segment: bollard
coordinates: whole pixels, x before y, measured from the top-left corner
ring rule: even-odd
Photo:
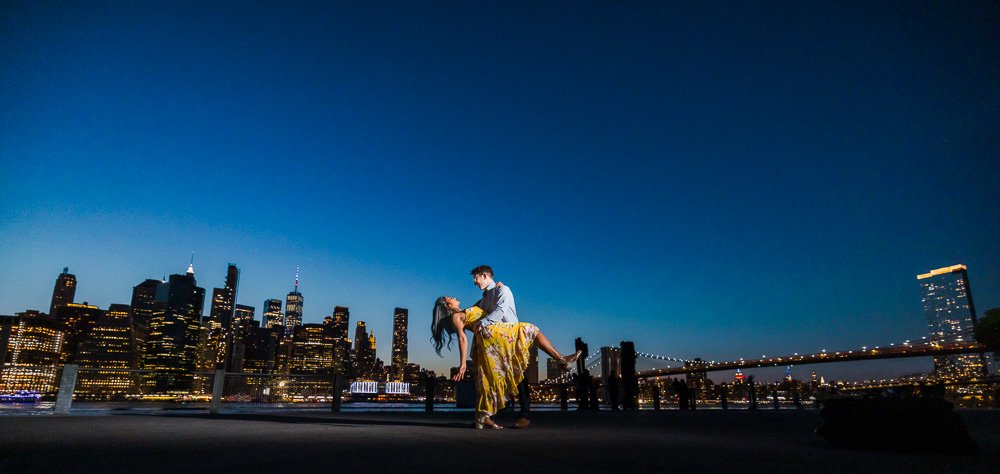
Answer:
[[[624,391],[623,409],[630,410],[638,410],[638,405],[637,401],[638,395],[638,381],[635,367],[637,356],[634,343],[630,341],[620,341],[620,348],[621,374]]]
[[[653,402],[653,409],[657,411],[661,410],[661,399],[659,387],[658,385],[654,383],[652,388],[653,390],[652,394]]]
[[[74,364],[66,364],[63,367],[59,385],[59,389],[54,409],[54,413],[58,415],[68,415],[72,403],[72,399],[78,375],[78,365]]]
[[[221,403],[224,389],[225,379],[225,370],[216,370],[213,382],[212,401],[211,399],[210,412],[212,414],[219,414],[221,411]]]
[[[338,413],[341,409],[343,386],[343,375],[339,374],[334,374],[332,382],[332,395],[331,412]]]
[[[435,379],[429,378],[425,380],[427,385],[425,391],[425,412],[433,412],[434,407],[435,387]]]
[[[565,383],[560,384],[560,408],[563,412],[568,410],[568,385]]]

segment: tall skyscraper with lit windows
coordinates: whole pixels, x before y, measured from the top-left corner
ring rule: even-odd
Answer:
[[[54,315],[59,307],[74,302],[76,287],[76,277],[68,272],[68,267],[66,267],[56,280],[50,307],[49,314]]]
[[[939,268],[917,276],[921,288],[923,309],[927,318],[931,341],[940,343],[971,342],[975,340],[973,331],[977,320],[966,265],[958,264],[947,267]],[[959,354],[959,355],[934,356],[935,374],[946,379],[966,379],[980,377],[986,375],[986,364],[983,354]]]
[[[205,289],[197,286],[192,264],[184,275],[176,274],[169,277],[168,281],[158,286],[156,298],[157,305],[150,322],[143,369],[153,371],[144,382],[148,390],[157,393],[189,393],[193,387],[193,375],[198,357],[198,350],[202,315],[205,296]]]
[[[336,336],[344,340],[349,340],[349,327],[350,311],[348,307],[335,306],[332,318],[332,322]]]
[[[392,349],[391,360],[391,376],[396,380],[403,380],[406,365],[408,361],[408,336],[407,332],[408,320],[408,310],[404,308],[394,308],[393,327]]]
[[[281,300],[277,299],[266,299],[263,306],[264,311],[262,317],[263,328],[271,328],[275,327],[284,328],[284,320]]]
[[[302,325],[303,309],[303,295],[298,291],[299,281],[299,272],[297,268],[296,272],[295,285],[293,291],[289,293],[286,298],[285,320],[284,323],[286,336],[291,336],[294,332],[295,327]]]

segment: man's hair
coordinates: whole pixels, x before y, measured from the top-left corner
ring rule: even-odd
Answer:
[[[493,269],[487,265],[480,265],[471,270],[471,275],[475,276],[483,273],[488,274],[490,278],[494,277]]]

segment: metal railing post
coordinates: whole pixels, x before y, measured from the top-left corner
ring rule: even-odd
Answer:
[[[74,364],[67,364],[63,366],[54,410],[54,414],[59,415],[68,415],[72,404],[72,400],[78,375],[78,365]]]
[[[335,374],[333,377],[332,386],[332,396],[331,411],[335,413],[340,412],[341,408],[343,387],[343,375],[339,374]]]
[[[563,382],[560,386],[560,408],[563,412],[568,410],[568,384]]]
[[[225,381],[225,370],[216,370],[213,382],[212,398],[210,408],[210,413],[217,414],[221,412],[221,405]]]
[[[435,387],[435,379],[429,377],[426,379],[425,400],[425,412],[433,412],[434,407]]]

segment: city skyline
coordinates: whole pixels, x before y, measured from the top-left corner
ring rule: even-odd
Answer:
[[[941,316],[936,315],[938,311],[945,311],[951,315],[950,307],[955,305],[954,298],[960,299],[956,307],[961,315],[962,321],[956,323],[962,332],[967,338],[971,338],[971,332],[967,326],[975,314],[975,309],[971,307],[971,294],[967,269],[966,265],[958,264],[931,270],[916,276],[921,282],[921,286],[924,292],[923,304],[925,308],[925,318],[929,318],[928,322],[930,329],[925,339],[951,342],[952,339],[944,338],[934,329],[942,326]],[[220,311],[217,306],[231,310],[227,313],[235,316],[236,312],[242,311],[243,318],[255,321],[257,326],[263,328],[266,323],[264,312],[259,319],[255,317],[255,308],[249,305],[235,304],[230,300],[219,303],[219,292],[230,291],[229,295],[235,293],[231,288],[239,280],[240,270],[232,263],[228,263],[225,288],[215,288],[213,292],[213,298],[208,301],[212,305],[203,308],[199,320],[204,322],[206,330],[211,334],[212,327],[222,327],[218,321],[226,311]],[[130,305],[111,303],[106,309],[98,305],[93,305],[86,301],[72,301],[72,295],[75,291],[77,282],[76,275],[68,272],[70,268],[64,267],[63,272],[57,276],[55,287],[52,293],[53,305],[58,300],[60,305],[67,305],[78,311],[82,310],[84,313],[96,311],[102,313],[106,311],[110,314],[117,312],[125,314],[129,311]],[[401,344],[402,357],[400,361],[403,366],[408,362],[415,362],[407,358],[407,334],[409,327],[406,316],[408,309],[396,307],[393,310],[391,344],[386,357],[380,357],[378,353],[369,351],[372,362],[376,359],[387,361],[386,365],[391,367],[387,373],[397,377],[401,376],[402,370],[395,370],[397,345],[401,328],[406,329],[403,333]],[[348,307],[336,306],[330,314],[326,315],[322,321],[314,323],[307,321],[289,326],[287,321],[284,327],[298,327],[305,323],[315,327],[323,327],[330,325],[337,337],[345,337],[350,316]],[[951,290],[954,294],[945,292],[946,296],[934,297],[934,286],[928,287],[924,280],[931,277],[940,277],[958,273],[959,290]],[[374,341],[374,331],[369,331],[366,320],[357,319],[356,324],[356,333],[353,342],[354,350],[363,355],[363,349],[358,348],[376,347]],[[745,368],[750,373],[773,375],[782,370],[787,374],[792,366],[783,368],[779,365],[773,367]],[[67,316],[71,328],[75,325],[72,321],[81,318],[77,316],[69,316],[70,313],[60,311],[51,314],[59,320],[66,320]],[[137,301],[136,296],[142,294],[142,287],[158,280],[147,279],[134,288],[133,299],[133,305]],[[862,362],[840,362],[831,364],[846,366],[850,365],[859,366],[873,363],[871,360]],[[886,373],[891,373],[895,375],[914,375],[919,372],[903,372],[898,369],[889,369]],[[438,368],[433,364],[429,364],[424,367],[439,373],[448,373],[442,366]],[[725,381],[736,374],[720,373],[716,375],[718,382]],[[185,276],[194,277],[194,263],[190,263]],[[224,347],[220,349],[219,364],[227,364],[222,356],[228,351]],[[912,361],[929,358],[916,357],[908,359],[902,362],[908,362],[912,365]],[[928,373],[936,372],[937,362],[933,362]],[[142,310],[145,305],[139,305],[135,314],[140,315],[144,314]],[[939,302],[929,303],[927,291],[934,300]],[[894,343],[886,342],[880,344],[887,345],[904,342],[900,339]],[[30,311],[39,312],[40,310],[31,308],[16,312]],[[72,332],[65,335],[68,340],[73,340]],[[535,371],[539,370],[539,362],[535,361]],[[268,299],[265,304],[274,301],[280,304],[278,300]],[[969,304],[962,303],[963,298],[968,298]],[[197,288],[204,296],[205,288]],[[930,303],[932,308],[940,308],[933,311],[927,308]],[[69,286],[69,292],[67,296],[67,281],[72,283]],[[814,376],[817,370],[813,369],[809,372]],[[881,360],[875,363],[885,363],[889,361]],[[171,276],[181,277],[185,275],[176,274]],[[844,347],[843,350],[858,349]],[[75,347],[79,340],[70,345]],[[162,284],[167,284],[168,280],[163,280]],[[789,352],[781,355],[789,356]],[[605,353],[602,348],[600,354]],[[417,365],[424,365],[419,361]],[[826,353],[826,348],[821,351]],[[776,355],[772,351],[772,356]],[[960,336],[958,341],[962,340]]]
[[[580,336],[594,348],[631,340],[642,351],[691,358],[719,359],[860,347],[927,335],[918,273],[964,263],[979,311],[1000,306],[1000,200],[998,147],[1000,54],[999,11],[985,3],[935,4],[622,5],[550,2],[543,5],[327,4],[269,5],[137,4],[125,9],[114,3],[63,4],[4,2],[0,36],[0,167],[0,255],[0,315],[51,307],[53,282],[64,266],[76,275],[75,300],[100,306],[130,302],[132,286],[185,272],[192,250],[199,287],[223,288],[229,262],[241,268],[236,304],[254,306],[260,320],[269,298],[285,304],[299,266],[304,323],[318,324],[341,305],[381,340],[378,357],[389,362],[394,307],[409,309],[408,358],[442,374],[458,362],[453,352],[440,359],[430,350],[429,317],[435,298],[450,294],[469,306],[480,297],[467,272],[488,263],[514,292],[520,319],[537,324],[561,351]],[[930,371],[929,359],[823,367],[827,379]]]

